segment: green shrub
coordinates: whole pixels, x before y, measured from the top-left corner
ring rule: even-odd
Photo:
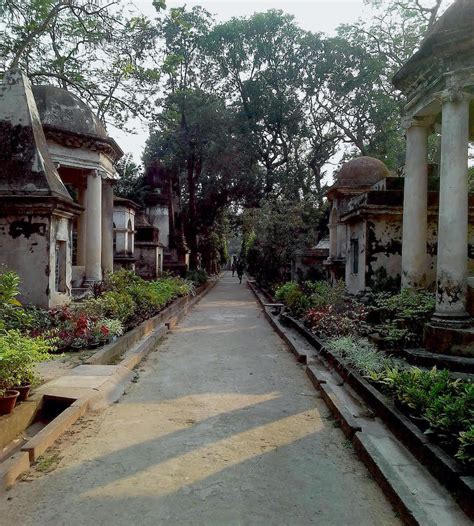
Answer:
[[[288,282],[277,289],[275,296],[278,300],[282,301],[288,308],[291,314],[297,317],[302,317],[311,306],[310,299],[304,293],[296,282]]]
[[[336,306],[340,305],[344,302],[345,294],[345,284],[343,280],[339,280],[333,286],[326,281],[306,282],[303,285],[303,289],[310,299],[311,307],[315,308],[319,308],[327,306]]]
[[[414,346],[421,345],[424,325],[429,321],[434,311],[436,301],[434,294],[423,290],[404,289],[398,294],[380,293],[373,296],[368,319],[376,322],[375,329],[389,342],[396,346]]]
[[[116,319],[100,319],[93,323],[90,331],[91,335],[91,343],[103,343],[107,341],[113,337],[121,336],[123,334],[124,330],[122,323]]]
[[[124,323],[131,319],[135,312],[136,308],[136,304],[130,294],[126,292],[120,292],[112,290],[106,292],[102,295],[96,298],[92,298],[85,301],[79,306],[79,310],[91,317],[117,319]]]
[[[287,282],[278,288],[275,293],[275,298],[280,301],[287,303],[289,297],[299,292],[300,288],[297,282]]]
[[[413,367],[405,367],[395,359],[387,358],[383,353],[378,351],[364,338],[357,339],[349,336],[329,339],[326,344],[331,351],[342,358],[344,362],[377,384],[397,401],[407,408],[410,414],[424,419],[429,428],[426,432],[434,435],[436,439],[448,452],[453,453],[460,460],[468,464],[474,464],[474,430],[472,424],[474,420],[474,384],[451,378],[449,371],[433,369],[428,371]]]
[[[145,282],[145,281],[133,271],[124,269],[121,269],[108,276],[108,280],[107,285],[111,290],[122,291],[126,289],[129,285]]]
[[[474,425],[471,425],[469,429],[460,433],[458,441],[459,441],[459,448],[455,456],[461,461],[474,467]]]
[[[29,322],[29,317],[18,300],[20,281],[19,275],[12,271],[3,270],[0,274],[0,331],[15,329],[21,329]]]
[[[332,338],[327,341],[327,347],[337,355],[344,359],[346,364],[352,367],[365,377],[370,377],[374,374],[379,375],[388,368],[393,366],[393,360],[387,357],[381,352],[377,351],[375,347],[365,338],[355,338],[351,336],[344,336],[346,337]]]
[[[37,363],[46,360],[50,357],[49,353],[52,349],[52,342],[40,337],[33,338],[22,335],[18,330],[8,330],[0,335],[0,395],[3,395],[6,389],[28,383],[33,383],[37,378],[35,367]]]
[[[307,281],[301,285],[295,282],[288,282],[278,288],[275,294],[276,299],[283,302],[294,316],[303,317],[309,309],[329,307],[338,307],[344,303],[345,287],[344,282],[340,281],[333,286],[324,281],[312,282]]]
[[[430,390],[430,399],[427,404],[427,408],[424,416],[430,424],[431,429],[439,433],[458,433],[468,429],[471,423],[474,422],[474,385],[470,384],[461,384],[458,382],[450,382],[446,387],[442,394],[437,394]]]
[[[203,285],[209,280],[209,277],[207,273],[204,269],[199,269],[197,270],[189,271],[186,275],[186,279],[194,283],[198,286]]]

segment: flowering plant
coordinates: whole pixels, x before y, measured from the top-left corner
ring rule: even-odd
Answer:
[[[366,331],[366,310],[363,305],[355,302],[348,302],[339,306],[332,305],[309,309],[305,317],[305,323],[314,333],[323,338],[332,337],[354,335],[358,334],[363,335]]]

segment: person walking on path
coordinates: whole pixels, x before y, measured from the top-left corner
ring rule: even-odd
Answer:
[[[239,283],[242,283],[242,279],[244,271],[244,265],[241,259],[237,263],[237,274],[239,279]]]

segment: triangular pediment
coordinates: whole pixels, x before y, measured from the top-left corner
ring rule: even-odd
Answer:
[[[24,73],[18,70],[12,70],[5,73],[3,82],[0,86],[0,138],[2,146],[0,153],[0,195],[40,195],[57,197],[69,201],[73,200],[66,189],[50,156],[46,140],[29,80]]]

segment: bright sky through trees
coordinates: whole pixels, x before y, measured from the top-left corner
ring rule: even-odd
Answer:
[[[234,17],[247,16],[270,9],[280,9],[294,16],[298,25],[304,29],[314,32],[322,32],[332,34],[339,24],[355,22],[363,13],[364,5],[362,0],[247,0],[192,0],[184,1],[168,0],[166,4],[168,8],[181,6],[185,4],[190,8],[196,5],[200,5],[213,14],[219,23]],[[136,161],[140,161],[141,155],[148,133],[148,128],[146,124],[137,121],[135,125],[137,133],[131,134],[114,128],[110,125],[109,130],[111,134],[126,151],[132,153]],[[152,17],[156,16],[156,12],[152,4],[152,0],[135,0],[134,4],[139,12]]]

